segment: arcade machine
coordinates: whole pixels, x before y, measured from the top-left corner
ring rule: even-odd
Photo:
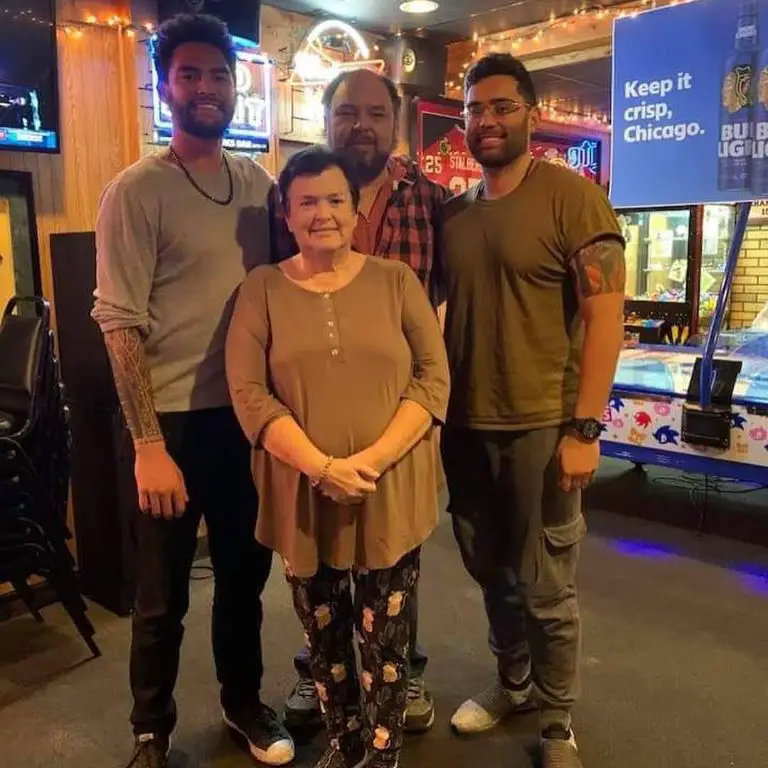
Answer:
[[[722,331],[730,291],[751,204],[743,203],[736,206],[736,221],[723,271],[723,277],[706,339],[701,346],[647,346],[624,349],[621,355],[611,398],[603,418],[602,455],[629,460],[637,465],[652,464],[700,474],[760,485],[768,485],[768,334],[758,330],[732,332]]]
[[[700,334],[708,332],[723,283],[728,246],[734,231],[735,219],[735,207],[731,205],[710,205],[703,206],[700,254],[697,272],[698,284],[698,311],[696,332]]]
[[[626,319],[625,328],[628,343],[661,343],[684,344],[692,337],[707,331],[722,284],[727,248],[733,231],[734,209],[732,205],[706,205],[702,206],[617,210],[626,242],[627,274]]]

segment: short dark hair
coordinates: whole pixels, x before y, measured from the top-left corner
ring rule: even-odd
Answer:
[[[493,76],[508,76],[513,78],[517,81],[520,93],[527,103],[532,106],[537,106],[537,98],[536,89],[532,77],[522,62],[518,59],[509,54],[501,53],[492,53],[481,58],[468,69],[465,78],[465,93],[473,86],[486,79]]]
[[[348,182],[354,209],[358,209],[360,198],[360,184],[356,181],[353,167],[344,156],[320,145],[315,145],[302,150],[290,157],[280,174],[278,180],[278,187],[283,208],[287,213],[289,209],[288,196],[291,185],[297,178],[307,176],[318,176],[328,169],[336,167],[340,169]]]
[[[322,99],[322,103],[326,111],[330,110],[333,99],[337,91],[341,85],[349,80],[355,73],[361,70],[344,70],[337,75],[326,87]],[[385,86],[391,99],[394,114],[397,118],[400,112],[402,104],[402,98],[393,80],[384,74],[370,71],[379,78]]]
[[[186,43],[203,43],[217,48],[225,58],[230,70],[234,75],[236,64],[236,54],[233,40],[225,23],[212,15],[204,14],[179,14],[164,22],[158,29],[152,48],[154,64],[160,81],[167,82],[173,56],[177,48]]]

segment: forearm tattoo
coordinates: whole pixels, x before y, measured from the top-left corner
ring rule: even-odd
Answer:
[[[573,258],[572,267],[579,297],[585,299],[599,294],[616,293],[624,294],[625,289],[626,271],[624,245],[618,240],[612,239],[601,239],[581,249]]]
[[[104,337],[112,368],[117,391],[128,427],[136,444],[148,443],[163,440],[155,408],[150,375],[143,347],[142,337],[136,328],[108,331]]]

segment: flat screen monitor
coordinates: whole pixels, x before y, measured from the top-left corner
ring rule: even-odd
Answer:
[[[3,0],[0,4],[0,150],[58,153],[60,148],[55,13],[55,0]]]

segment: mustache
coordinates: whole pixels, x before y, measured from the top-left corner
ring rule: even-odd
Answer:
[[[487,129],[479,131],[474,134],[474,138],[477,140],[481,140],[485,138],[507,138],[508,133],[502,129]]]
[[[221,110],[224,110],[225,106],[224,102],[219,100],[207,98],[208,99],[198,99],[194,100],[189,104],[193,107],[204,106],[213,106]]]
[[[345,142],[345,146],[352,146],[356,144],[368,144],[375,145],[377,142],[376,137],[370,134],[363,132],[353,132]]]

